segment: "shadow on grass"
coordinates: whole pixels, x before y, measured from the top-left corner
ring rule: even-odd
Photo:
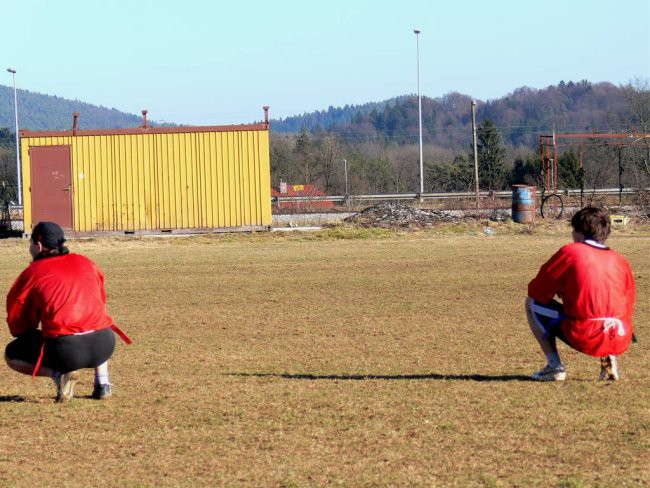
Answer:
[[[23,232],[22,231],[14,230],[0,230],[0,239],[21,238],[23,234]]]
[[[26,400],[24,397],[16,395],[7,395],[3,396],[0,396],[0,403],[10,403],[14,402],[16,403],[25,402]]]
[[[359,381],[364,380],[439,380],[462,381],[491,382],[520,381],[533,381],[529,376],[519,375],[485,375],[479,374],[457,375],[449,375],[433,373],[425,374],[399,375],[328,375],[306,374],[270,373],[227,373],[226,376],[251,377],[292,379],[297,380],[355,380]]]

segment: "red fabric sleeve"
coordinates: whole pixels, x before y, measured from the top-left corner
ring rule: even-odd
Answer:
[[[540,269],[537,275],[528,285],[528,296],[541,303],[547,303],[551,301],[555,295],[561,292],[563,285],[563,279],[565,272],[570,266],[573,260],[571,253],[568,250],[567,246],[564,246],[551,257]]]
[[[32,292],[33,284],[26,269],[16,280],[8,294],[6,303],[7,315],[7,321],[10,332],[13,336],[17,336],[32,328],[37,328],[40,322],[41,308],[36,302],[36,298]]]
[[[102,302],[106,305],[107,301],[107,297],[105,287],[105,277],[100,268],[93,261],[92,265],[96,273],[99,284],[99,291]]]
[[[632,271],[630,266],[626,260],[627,272],[626,294],[627,300],[627,317],[629,317],[630,326],[632,326],[633,316],[634,312],[635,294],[636,294],[635,287],[635,283]]]

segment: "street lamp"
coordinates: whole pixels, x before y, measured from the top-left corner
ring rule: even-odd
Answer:
[[[18,203],[19,206],[22,206],[21,178],[20,148],[19,143],[19,134],[17,100],[16,82],[15,79],[16,70],[8,67],[7,72],[11,73],[13,78],[14,98],[15,120],[15,130],[16,152],[16,167],[17,169],[16,180]]]
[[[414,32],[416,34],[417,56],[417,78],[418,94],[419,116],[419,153],[420,175],[420,197],[421,199],[424,192],[423,165],[423,151],[422,128],[422,103],[420,87],[420,62],[419,39],[419,34],[421,33],[421,29],[415,27]]]

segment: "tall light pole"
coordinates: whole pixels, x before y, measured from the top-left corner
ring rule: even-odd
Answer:
[[[18,111],[17,106],[17,96],[16,83],[15,78],[16,70],[8,67],[7,72],[11,73],[13,78],[14,99],[15,119],[15,130],[16,152],[16,167],[17,171],[16,178],[17,195],[18,199],[18,205],[22,206],[21,176],[20,150],[19,141]]]
[[[474,173],[475,193],[475,202],[477,211],[480,207],[479,192],[479,181],[477,150],[477,139],[476,116],[476,101],[472,99],[471,106],[472,122],[473,144]]]
[[[422,103],[420,85],[420,62],[419,39],[419,34],[421,33],[421,29],[415,27],[414,32],[416,34],[417,56],[417,77],[418,95],[419,117],[419,153],[420,175],[420,197],[421,199],[424,192],[423,163],[423,149],[422,126]]]

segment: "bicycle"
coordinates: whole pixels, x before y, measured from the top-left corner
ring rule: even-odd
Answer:
[[[564,209],[564,204],[560,195],[556,191],[546,196],[546,185],[541,185],[541,201],[540,214],[543,219],[552,218],[558,220],[562,218]]]

